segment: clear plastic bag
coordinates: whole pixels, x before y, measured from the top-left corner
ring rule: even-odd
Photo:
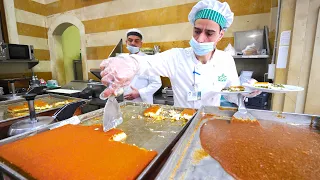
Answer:
[[[116,97],[120,95],[124,92],[123,88],[130,84],[131,80],[133,79],[137,72],[139,67],[138,63],[135,59],[130,56],[126,55],[119,55],[119,56],[107,59],[102,62],[99,69],[102,69],[101,75],[102,77],[101,82],[108,87],[100,94],[100,99],[108,99],[108,100],[104,108],[103,121],[103,129],[105,132],[117,126],[123,122],[122,114],[120,108],[119,104]]]
[[[101,63],[100,67],[102,70],[101,74],[102,78],[101,81],[104,85],[108,86],[100,96],[101,99],[105,99],[109,97],[107,96],[113,95],[122,94],[123,89],[120,89],[130,84],[131,80],[133,79],[137,72],[139,68],[138,62],[133,58],[130,56],[119,56],[117,57],[110,58],[106,60],[105,60]]]
[[[258,54],[258,50],[254,43],[249,45],[243,50],[242,49],[242,53],[245,55],[257,55]]]
[[[120,106],[115,97],[116,96],[110,96],[104,108],[103,119],[103,128],[104,132],[106,132],[113,128],[117,127],[119,125],[123,122],[122,114],[120,108]]]
[[[104,99],[102,100],[108,99],[106,104],[105,104],[103,116],[103,128],[104,132],[106,132],[113,128],[117,127],[119,125],[123,122],[122,114],[121,111],[120,106],[116,98],[116,97],[121,95],[122,93],[123,95],[123,88],[119,88],[121,89],[116,90],[116,92],[112,95],[107,98],[106,98],[102,92],[100,95],[100,99]],[[107,90],[109,88],[108,86]]]

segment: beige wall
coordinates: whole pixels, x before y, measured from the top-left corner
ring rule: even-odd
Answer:
[[[144,34],[144,47],[153,47],[156,43],[163,51],[175,47],[189,47],[188,42],[191,36],[192,28],[187,19],[187,16],[192,7],[198,0],[163,0],[159,1],[141,0],[119,0],[115,1],[105,0],[94,0],[90,1],[72,0],[60,0],[56,2],[50,2],[50,0],[7,0],[11,3],[11,13],[14,12],[15,17],[10,17],[12,22],[13,33],[17,32],[18,35],[14,36],[19,43],[32,44],[36,47],[36,57],[41,61],[35,71],[41,71],[48,70],[51,61],[48,44],[48,28],[61,14],[73,16],[82,21],[85,27],[86,55],[88,64],[87,71],[91,68],[97,68],[97,64],[107,57],[120,38],[125,38],[125,33],[128,29],[136,27],[140,28]],[[228,31],[225,37],[217,47],[224,50],[228,43],[233,43],[233,31],[242,31],[262,28],[266,25],[271,27],[271,31],[275,30],[273,22],[277,4],[275,0],[268,0],[264,1],[256,0],[227,0],[235,14],[235,19],[234,23]],[[271,32],[271,37],[275,33]],[[12,8],[14,2],[14,8]]]
[[[318,55],[319,49],[317,29],[318,19],[320,4],[320,0],[283,0],[283,7],[280,27],[281,31],[292,30],[290,47],[287,67],[283,69],[276,69],[276,83],[282,83],[294,85],[302,87],[306,90],[298,93],[290,93],[283,95],[274,95],[273,106],[273,110],[299,113],[320,114],[319,86],[317,81],[320,77],[319,70]]]

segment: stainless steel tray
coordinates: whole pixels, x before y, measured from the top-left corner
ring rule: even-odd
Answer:
[[[0,102],[0,114],[2,114],[2,116],[0,116],[0,124],[4,123],[18,119],[24,118],[29,116],[29,114],[16,117],[12,116],[7,110],[8,106],[21,105],[27,101],[23,98],[19,98],[17,99],[16,99],[5,101]],[[36,96],[37,101],[39,99],[40,99],[49,104],[51,104],[69,99],[71,100],[78,101],[83,99],[71,97],[53,94],[44,94],[46,95],[42,95]],[[52,108],[38,111],[38,109],[36,112],[37,114],[46,112],[59,109],[59,108],[63,106],[62,104],[61,106],[53,107]]]
[[[173,152],[161,170],[156,179],[193,179],[232,179],[234,178],[224,170],[217,161],[209,156],[199,158],[194,156],[194,153],[202,149],[199,136],[201,125],[208,120],[201,120],[204,114],[214,114],[216,119],[230,120],[236,109],[229,108],[209,107],[202,107],[194,118],[187,130],[176,145]],[[318,116],[300,114],[280,113],[271,111],[253,110],[247,110],[253,115],[260,120],[270,120],[300,126],[310,126],[317,131],[320,126],[319,121],[320,117]]]
[[[127,135],[126,143],[130,144],[134,144],[140,147],[151,150],[155,150],[158,154],[139,176],[138,179],[148,179],[163,159],[167,157],[170,151],[186,129],[189,124],[181,121],[172,121],[168,118],[170,110],[174,110],[180,113],[184,108],[162,105],[163,112],[164,113],[160,114],[167,118],[163,120],[155,120],[151,118],[147,118],[143,117],[143,111],[150,106],[149,104],[128,102],[124,102],[120,105],[125,107],[122,109],[124,122],[116,128],[122,129]],[[103,109],[101,109],[96,111],[91,114],[89,113],[80,117],[81,124],[84,125],[102,124],[102,119]],[[188,122],[191,123],[190,119]]]
[[[116,128],[124,130],[128,137],[127,138],[126,143],[133,144],[148,149],[156,150],[158,154],[150,163],[140,175],[137,179],[144,179],[148,177],[162,160],[167,157],[169,152],[187,128],[191,121],[191,120],[184,124],[182,121],[175,121],[171,122],[169,119],[159,120],[153,120],[150,118],[144,118],[142,113],[146,108],[150,106],[149,104],[128,102],[119,103],[122,108],[124,122]],[[69,119],[48,126],[38,130],[11,137],[0,141],[0,146],[33,135],[68,124]],[[82,125],[100,124],[102,122],[103,108],[95,111],[85,114],[79,116]],[[0,171],[1,171],[7,174],[11,177],[20,179],[23,176],[4,164],[0,162]],[[168,117],[168,110],[182,111],[183,108],[168,106],[160,106],[165,110],[162,116]]]

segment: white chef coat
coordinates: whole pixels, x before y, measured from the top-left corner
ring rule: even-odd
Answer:
[[[219,106],[220,104],[221,95],[213,92],[219,92],[224,88],[230,86],[236,86],[240,84],[234,60],[230,54],[216,49],[211,59],[205,64],[203,64],[197,60],[192,48],[176,48],[151,56],[144,56],[130,55],[139,62],[139,75],[152,75],[168,77],[171,82],[174,95],[174,106],[194,108],[199,108],[203,105],[212,106]],[[194,91],[195,87],[197,91],[201,91],[201,100],[191,101],[187,101],[187,92]],[[225,98],[231,102],[237,103],[237,99],[236,95],[230,95]],[[193,74],[194,71],[198,72],[201,75]]]
[[[160,76],[137,75],[136,75],[131,82],[130,85],[125,87],[124,90],[124,95],[130,94],[132,91],[131,86],[137,89],[138,89],[140,95],[141,96],[133,100],[124,100],[126,101],[141,102],[145,102],[151,104],[153,104],[153,96],[156,91],[160,88],[162,84],[161,81]],[[146,54],[140,51],[140,52],[135,55],[143,56],[146,56]]]

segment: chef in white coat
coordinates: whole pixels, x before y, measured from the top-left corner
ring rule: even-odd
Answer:
[[[182,107],[199,108],[203,105],[215,106],[219,106],[221,97],[219,93],[223,88],[231,86],[236,86],[240,84],[234,60],[232,56],[216,48],[217,43],[222,39],[227,28],[231,26],[234,18],[234,14],[226,2],[222,3],[216,0],[200,0],[192,9],[188,18],[193,27],[193,35],[191,38],[189,48],[176,48],[151,56],[142,56],[132,55],[115,58],[111,58],[101,63],[100,67],[103,71],[101,73],[102,77],[102,83],[107,85],[110,84],[110,87],[104,91],[103,95],[107,97],[113,93],[119,88],[131,81],[135,74],[154,75],[169,77],[171,82],[174,95],[174,105]],[[234,103],[238,103],[235,95],[226,96],[227,100]],[[257,96],[259,92],[246,95],[249,97]],[[111,69],[117,69],[117,73],[113,73]],[[125,67],[121,62],[126,62]]]
[[[124,88],[124,98],[127,100],[137,102],[145,102],[151,104],[153,104],[153,96],[156,91],[160,88],[162,84],[161,81],[160,76],[137,75],[136,75],[133,79],[130,84]],[[135,54],[141,56],[145,56],[147,55],[140,51],[141,46],[142,48],[142,43],[143,37],[141,31],[137,29],[130,29],[127,33],[127,38],[126,43],[128,51],[129,49],[130,54]]]

